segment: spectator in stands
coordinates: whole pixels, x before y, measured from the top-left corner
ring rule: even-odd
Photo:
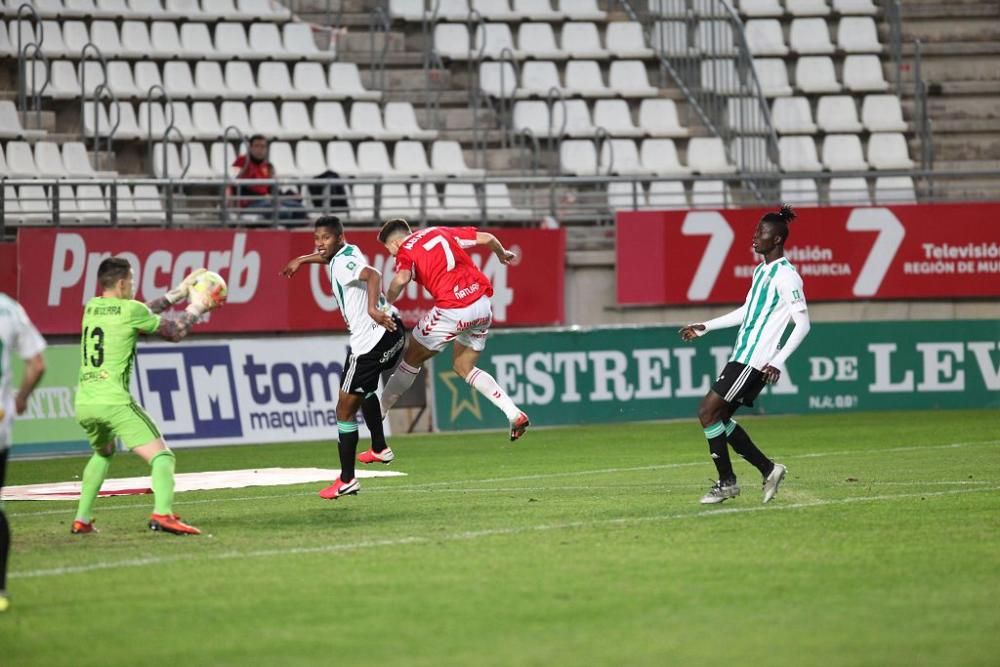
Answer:
[[[235,193],[240,207],[248,210],[257,209],[263,212],[273,210],[277,201],[279,220],[306,220],[304,207],[297,194],[291,191],[282,192],[277,200],[274,196],[277,185],[258,183],[256,184],[237,184]],[[257,134],[250,137],[248,154],[238,156],[233,163],[233,177],[237,180],[257,180],[278,178],[274,166],[268,159],[269,146],[267,137]],[[249,199],[239,199],[242,196],[252,197]]]

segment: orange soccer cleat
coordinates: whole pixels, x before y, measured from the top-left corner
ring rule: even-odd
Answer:
[[[360,488],[360,485],[356,478],[353,479],[348,482],[344,482],[339,478],[332,484],[319,492],[320,497],[327,499],[336,499],[343,496],[357,494]]]
[[[375,452],[372,448],[358,455],[358,461],[367,464],[375,463],[390,464],[394,459],[394,453],[390,448],[386,447],[385,449],[379,452]]]
[[[510,425],[510,439],[512,442],[517,440],[525,433],[527,428],[530,424],[529,418],[525,413],[521,412]]]
[[[148,527],[154,531],[158,531],[167,532],[178,535],[200,535],[201,531],[197,528],[183,522],[179,516],[173,514],[169,515],[156,514],[152,514],[148,523]]]
[[[94,524],[95,520],[91,520],[90,523],[79,520],[74,520],[71,530],[71,534],[85,534],[98,532]]]

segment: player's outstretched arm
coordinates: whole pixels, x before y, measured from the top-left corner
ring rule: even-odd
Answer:
[[[381,287],[381,281],[382,277],[381,273],[372,267],[369,266],[362,269],[358,276],[358,280],[365,282],[366,286],[368,305],[368,313],[372,320],[385,328],[389,331],[395,331],[396,327],[395,322],[391,316],[385,311],[379,308],[379,302],[382,296]]]
[[[188,297],[191,286],[196,282],[199,276],[208,270],[204,268],[200,268],[193,271],[185,277],[183,281],[160,297],[151,301],[146,302],[146,306],[155,314],[159,314]]]
[[[386,293],[386,298],[389,303],[393,303],[398,299],[406,285],[412,280],[412,272],[409,270],[402,270],[396,272]]]
[[[166,340],[173,342],[178,342],[188,335],[204,314],[221,306],[224,301],[224,295],[220,296],[219,290],[208,290],[192,292],[192,299],[184,311],[175,315],[171,313],[160,318],[160,324],[155,333]]]
[[[281,271],[281,275],[291,278],[296,273],[303,264],[325,264],[326,262],[323,258],[321,252],[315,252],[310,254],[297,257],[289,261]]]
[[[492,234],[484,232],[477,232],[476,237],[476,244],[488,246],[503,264],[509,264],[514,260],[515,256],[513,252],[506,250],[497,238]]]
[[[739,308],[719,317],[707,321],[703,323],[691,324],[684,327],[679,330],[679,334],[684,341],[690,341],[710,331],[736,326],[742,323],[744,315],[746,311],[746,303]]]

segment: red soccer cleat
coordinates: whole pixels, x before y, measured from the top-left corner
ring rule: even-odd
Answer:
[[[99,532],[94,525],[95,520],[91,520],[89,523],[78,520],[74,520],[71,530],[71,534],[85,534]]]
[[[511,422],[510,429],[510,439],[512,442],[518,440],[523,435],[530,424],[528,416],[524,412],[520,412],[513,422]]]
[[[154,531],[158,531],[167,532],[178,535],[200,535],[201,531],[197,528],[183,522],[179,516],[175,515],[154,514],[152,514],[148,523],[149,528]]]
[[[348,482],[344,482],[338,478],[334,483],[319,492],[320,497],[327,499],[336,499],[344,496],[357,494],[360,488],[360,485],[356,478]]]
[[[394,459],[394,452],[389,448],[387,447],[380,452],[376,452],[372,449],[362,452],[358,457],[358,461],[367,464],[375,463],[390,464]]]

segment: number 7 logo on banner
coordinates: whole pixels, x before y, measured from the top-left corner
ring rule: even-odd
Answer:
[[[734,233],[728,221],[719,212],[693,212],[687,214],[681,228],[682,235],[691,236],[711,236],[687,293],[687,299],[694,301],[700,301],[708,298],[722,269],[734,239]]]
[[[880,232],[869,253],[854,285],[853,292],[856,296],[872,296],[876,294],[905,237],[905,228],[895,215],[887,208],[872,208],[868,209],[853,209],[845,227],[850,231],[875,231]]]

